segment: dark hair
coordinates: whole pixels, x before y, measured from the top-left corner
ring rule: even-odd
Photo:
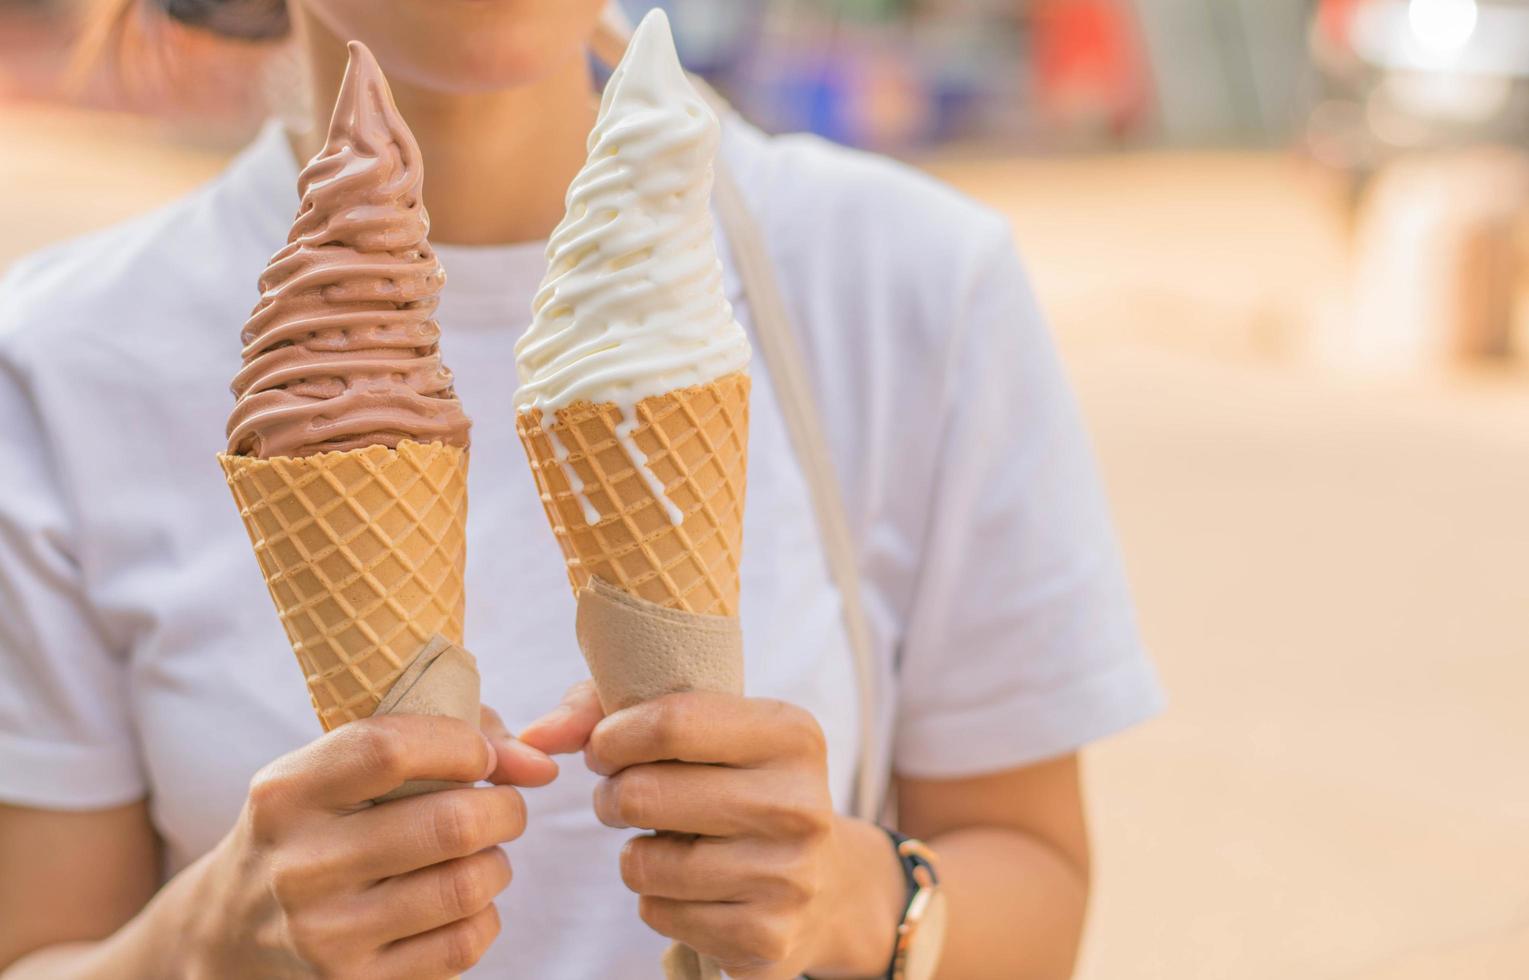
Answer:
[[[269,40],[285,36],[291,27],[285,0],[151,0],[158,7],[171,18],[188,26],[208,31],[226,37],[249,41]]]

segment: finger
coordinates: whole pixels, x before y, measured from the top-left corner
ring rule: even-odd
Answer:
[[[412,780],[440,780],[471,783],[483,779],[494,769],[495,752],[484,735],[471,725],[453,718],[412,715],[399,715],[364,719],[344,725],[300,750],[280,759],[261,774],[262,793],[279,794],[298,804],[343,811],[351,810]]]
[[[594,792],[594,813],[604,825],[618,829],[632,828],[719,837],[749,836],[781,839],[810,836],[820,830],[820,809],[803,797],[798,782],[774,773],[683,763],[645,763],[598,782]]]
[[[621,877],[627,888],[640,895],[696,902],[733,902],[749,898],[753,889],[752,876],[745,870],[753,864],[743,842],[722,839],[664,834],[637,836],[628,841],[620,855]]]
[[[474,915],[426,933],[396,942],[384,950],[378,961],[376,971],[367,975],[390,980],[443,980],[465,972],[477,963],[498,935],[501,925],[497,907],[491,904]]]
[[[496,766],[486,779],[493,784],[538,787],[546,785],[555,779],[559,771],[557,763],[540,750],[526,744],[513,736],[495,711],[484,705],[481,710],[481,727],[496,751]]]
[[[524,832],[526,815],[523,798],[511,787],[476,787],[442,791],[386,803],[335,822],[331,836],[317,851],[327,857],[331,879],[373,882],[467,856],[517,838]]]
[[[585,680],[570,688],[557,708],[533,722],[520,732],[520,740],[551,755],[574,753],[584,748],[592,730],[605,715],[592,680]]]
[[[585,761],[597,774],[610,775],[630,765],[666,760],[755,768],[825,750],[823,733],[814,718],[805,710],[781,701],[702,692],[688,692],[663,697],[614,712],[598,724],[590,735]]]
[[[661,934],[684,943],[700,953],[713,957],[730,975],[763,968],[786,959],[791,953],[790,936],[782,922],[752,903],[690,902],[644,896],[639,901],[639,915],[648,926]]]
[[[508,857],[500,847],[492,847],[475,854],[383,880],[370,888],[360,897],[360,907],[369,922],[376,922],[381,938],[390,942],[427,932],[473,915],[489,906],[510,883],[511,871]]]

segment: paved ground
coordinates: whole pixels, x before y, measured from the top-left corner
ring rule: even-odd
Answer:
[[[941,172],[1009,212],[1058,329],[1103,459],[1147,635],[1174,700],[1165,718],[1097,750],[1091,770],[1102,872],[1084,980],[1516,980],[1529,975],[1529,577],[1521,570],[1529,535],[1529,375],[1514,369],[1388,382],[1324,372],[1305,357],[1312,328],[1341,304],[1344,230],[1341,189],[1283,159],[1149,157],[1073,164],[944,166]]]
[[[1303,358],[1309,325],[1332,299],[1344,256],[1338,189],[1278,158],[1150,158],[1066,163],[947,164],[938,170],[1012,214],[1095,432],[1140,601],[1144,629],[1166,676],[1174,704],[1165,718],[1095,750],[1090,769],[1102,870],[1084,980],[1520,980],[1529,972],[1529,580],[1524,561],[1529,539],[1529,378],[1511,371],[1379,383],[1321,372]],[[12,189],[0,263],[33,246],[140,209],[216,169],[218,155],[159,150],[126,124],[0,109],[0,182]]]
[[[1104,870],[1086,978],[1392,979],[1529,977],[1529,783],[1523,776],[1529,745],[1525,685],[1529,680],[1529,580],[1519,571],[1529,534],[1529,400],[1523,393],[1434,387],[1368,392],[1260,366],[1230,366],[1144,349],[1074,355],[1072,366],[1101,448],[1149,641],[1165,673],[1174,704],[1165,718],[1100,750],[1092,773]]]

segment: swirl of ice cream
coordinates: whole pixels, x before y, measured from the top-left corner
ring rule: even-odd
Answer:
[[[470,423],[454,393],[452,373],[442,364],[434,315],[445,275],[427,240],[429,221],[421,196],[423,177],[419,147],[397,109],[380,67],[365,46],[351,41],[349,62],[324,147],[299,175],[301,205],[286,246],[273,257],[260,280],[261,299],[242,331],[244,365],[231,385],[237,401],[228,423],[228,452],[259,457],[302,456],[412,441],[466,446]]]
[[[681,68],[665,14],[656,9],[645,18],[607,86],[589,145],[589,160],[569,188],[566,215],[548,243],[549,270],[533,303],[534,322],[515,347],[521,386],[516,396],[517,411],[541,408],[545,414],[578,401],[632,405],[645,398],[710,381],[747,368],[751,348],[725,297],[709,203],[721,125]]]

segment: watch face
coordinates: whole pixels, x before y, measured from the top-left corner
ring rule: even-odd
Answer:
[[[946,895],[936,886],[921,893],[928,896],[907,950],[902,980],[932,980],[939,964],[946,933],[948,909]]]

